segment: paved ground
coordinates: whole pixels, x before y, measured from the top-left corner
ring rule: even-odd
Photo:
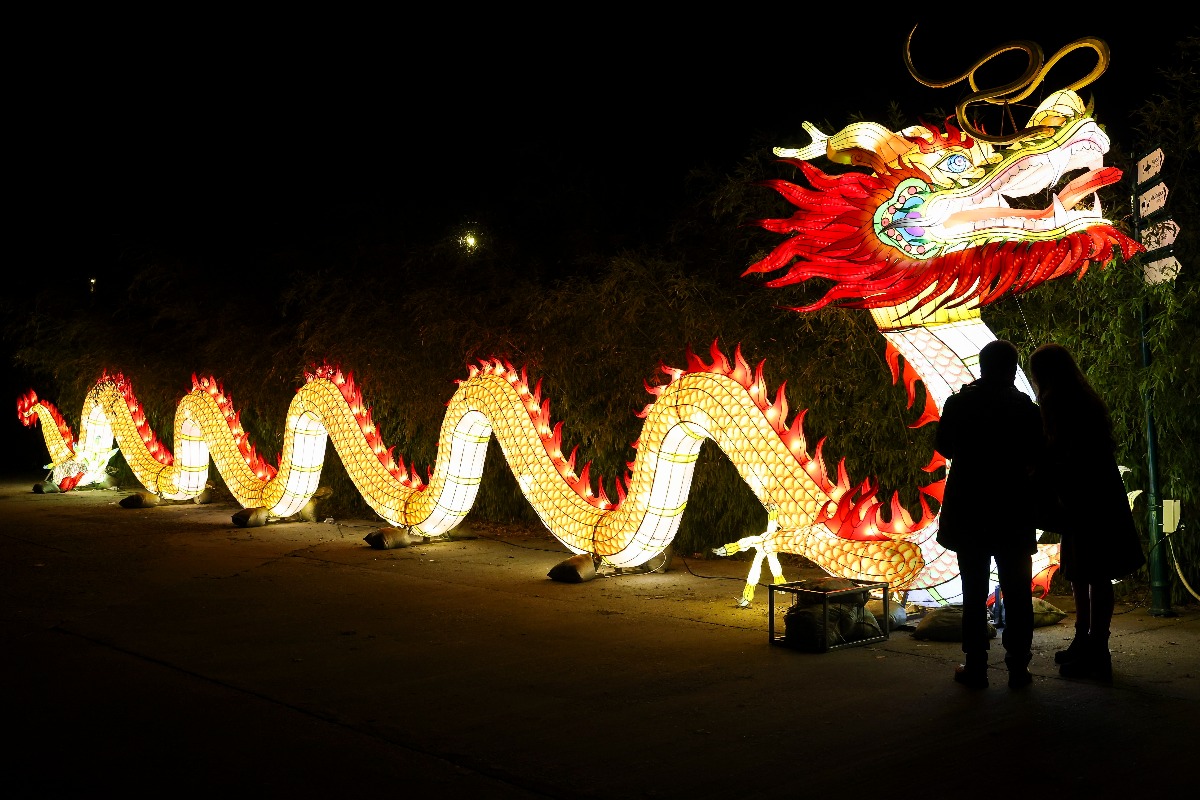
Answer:
[[[197,796],[233,790],[273,797],[433,793],[442,798],[736,798],[803,796],[835,790],[860,795],[935,796],[1014,786],[1039,795],[1106,797],[1195,786],[1200,755],[1200,608],[1188,605],[1163,618],[1134,605],[1118,608],[1113,640],[1116,678],[1112,687],[1058,677],[1051,654],[1071,637],[1073,618],[1036,630],[1033,686],[1015,693],[1006,687],[998,643],[992,652],[993,686],[977,693],[951,682],[959,644],[922,641],[902,629],[880,643],[812,655],[769,644],[766,588],[750,610],[735,607],[747,562],[675,558],[666,573],[605,575],[579,585],[550,581],[546,573],[570,554],[539,532],[470,525],[477,538],[392,550],[373,550],[362,539],[379,525],[368,520],[235,527],[229,503],[122,509],[122,490],[35,495],[33,473],[0,480],[0,683],[8,732],[4,763],[11,798],[109,789],[130,796]],[[1056,606],[1070,611],[1069,598],[1050,597]]]

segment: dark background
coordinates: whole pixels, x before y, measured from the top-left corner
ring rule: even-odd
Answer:
[[[133,253],[203,255],[242,271],[261,269],[265,250],[302,247],[369,222],[413,241],[441,237],[466,222],[485,220],[509,235],[555,242],[554,233],[573,226],[592,230],[599,250],[654,240],[686,194],[685,175],[692,168],[726,169],[757,146],[806,143],[802,120],[841,126],[851,113],[883,123],[893,100],[908,125],[937,109],[949,113],[968,88],[927,89],[908,76],[900,54],[909,31],[917,22],[913,58],[928,77],[944,78],[964,71],[993,45],[1017,39],[1034,40],[1049,56],[1083,35],[1101,37],[1113,50],[1110,70],[1081,94],[1094,94],[1098,117],[1118,144],[1138,149],[1129,115],[1156,90],[1156,65],[1169,62],[1179,25],[1161,17],[1131,22],[1129,15],[1023,16],[974,7],[915,16],[847,12],[843,18],[810,16],[782,7],[750,17],[733,7],[658,19],[578,7],[535,17],[455,8],[412,16],[80,20],[31,33],[37,43],[16,77],[14,226],[23,254],[12,289],[34,280],[115,280]],[[1084,49],[1052,71],[1048,85],[1060,86],[1089,70],[1094,56]],[[1013,53],[995,63],[1005,82],[1023,71],[1024,55]]]
[[[839,18],[782,6],[751,16],[736,7],[647,18],[631,11],[577,8],[537,16],[454,8],[412,16],[140,17],[54,18],[14,26],[16,68],[10,76],[9,249],[3,291],[18,302],[46,288],[78,296],[96,279],[95,302],[122,295],[133,275],[149,263],[174,265],[197,281],[218,281],[247,296],[276,291],[297,263],[345,265],[356,242],[395,242],[397,252],[457,235],[470,224],[518,244],[512,251],[550,266],[541,275],[578,269],[583,255],[605,258],[626,247],[663,245],[672,215],[690,202],[688,174],[695,169],[722,175],[759,148],[808,143],[800,123],[808,119],[832,134],[853,116],[887,124],[940,123],[969,88],[929,89],[918,84],[905,69],[901,51],[914,23],[913,59],[928,78],[960,75],[994,46],[1022,38],[1038,42],[1048,58],[1082,36],[1098,36],[1111,46],[1109,71],[1085,90],[1118,149],[1145,152],[1157,144],[1138,141],[1131,116],[1163,86],[1158,68],[1176,61],[1174,43],[1189,32],[1163,16],[1131,21],[1129,15],[1024,17],[983,8],[881,16],[856,7]],[[1090,71],[1095,56],[1082,49],[1054,68],[1046,83],[1061,86]],[[30,385],[0,341],[9,402]],[[1024,55],[1012,53],[993,62],[992,87],[1024,71]],[[39,452],[17,459],[31,465],[44,456],[40,442],[11,419],[6,433]]]

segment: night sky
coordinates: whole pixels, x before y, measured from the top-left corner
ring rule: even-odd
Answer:
[[[8,230],[15,243],[6,262],[4,290],[19,303],[36,286],[82,293],[93,276],[103,291],[116,289],[149,259],[208,264],[212,279],[247,288],[274,284],[272,252],[307,252],[319,262],[322,240],[346,236],[365,224],[418,248],[475,221],[534,241],[549,231],[580,224],[604,227],[601,243],[654,243],[688,195],[687,172],[701,166],[723,174],[760,146],[807,144],[801,121],[842,125],[851,113],[884,122],[890,101],[899,103],[907,125],[936,110],[951,110],[967,87],[923,88],[905,72],[901,48],[915,22],[914,61],[932,79],[961,74],[994,45],[1019,39],[1034,40],[1048,57],[1082,36],[1100,37],[1112,47],[1112,66],[1084,95],[1094,94],[1098,118],[1129,151],[1153,149],[1133,140],[1129,116],[1162,85],[1155,67],[1178,61],[1173,43],[1155,30],[1187,34],[1167,19],[1131,24],[1130,14],[1022,22],[1012,6],[927,10],[928,20],[901,14],[883,18],[848,6],[844,20],[793,5],[749,18],[718,9],[650,20],[605,9],[577,8],[535,17],[454,7],[413,17],[149,18],[59,18],[13,30],[25,46],[9,81]],[[1054,70],[1048,80],[1059,87],[1092,68],[1086,49]],[[12,402],[28,386],[4,346],[2,369]],[[11,416],[4,435],[39,450],[20,462],[34,464],[42,451]],[[1001,83],[1024,70],[1023,56],[1011,54],[1004,71]]]
[[[1174,30],[1165,20],[1131,25],[1129,13],[1071,21],[1069,17],[1027,22],[992,6],[884,17],[855,12],[842,21],[782,5],[751,19],[718,14],[649,20],[579,9],[558,18],[469,12],[455,10],[409,19],[355,18],[203,19],[183,24],[140,20],[56,32],[19,85],[10,126],[17,130],[14,232],[22,245],[21,275],[79,277],[120,270],[129,252],[150,244],[160,253],[242,253],[303,244],[324,231],[375,214],[413,238],[441,236],[463,222],[498,215],[521,220],[526,231],[570,223],[574,205],[605,208],[601,224],[653,232],[684,198],[684,175],[695,166],[728,169],[768,135],[775,144],[806,144],[801,120],[843,122],[851,111],[882,121],[890,101],[899,101],[909,123],[934,109],[951,109],[967,86],[937,90],[921,87],[905,72],[901,47],[915,22],[914,59],[927,75],[940,79],[962,71],[996,43],[1031,38],[1050,55],[1081,36],[1098,36],[1112,48],[1112,66],[1087,90],[1111,135],[1136,150],[1128,117],[1159,84],[1155,66],[1172,61],[1172,42],[1154,30]],[[1087,50],[1084,67],[1058,66],[1048,80],[1059,86],[1091,67]],[[551,211],[538,200],[557,195]]]

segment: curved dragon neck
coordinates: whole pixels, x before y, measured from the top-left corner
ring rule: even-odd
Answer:
[[[946,399],[964,385],[979,377],[979,354],[983,347],[997,338],[983,321],[978,306],[973,304],[928,310],[932,302],[927,293],[906,303],[872,310],[872,315],[880,331],[919,376],[940,414]],[[1017,387],[1032,398],[1036,396],[1024,372],[1018,369]]]

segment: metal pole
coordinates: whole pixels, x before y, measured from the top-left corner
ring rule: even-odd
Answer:
[[[1150,614],[1154,616],[1176,616],[1171,607],[1171,593],[1166,567],[1159,510],[1159,493],[1156,434],[1153,416],[1151,390],[1147,388],[1141,393],[1145,409],[1145,429],[1147,444],[1147,468],[1148,532],[1150,547],[1148,556],[1151,594]],[[1139,305],[1139,332],[1142,367],[1148,369],[1151,362],[1150,348],[1146,339],[1146,299],[1144,295]],[[1141,243],[1141,230],[1137,197],[1137,186],[1135,181],[1131,198],[1134,239]]]
[[[1159,509],[1159,488],[1157,462],[1157,445],[1150,390],[1146,389],[1143,393],[1147,445],[1148,511],[1148,522],[1150,549],[1148,558],[1151,584],[1151,603],[1150,614],[1154,616],[1174,616],[1171,606],[1171,592],[1167,577],[1166,556],[1164,552]],[[1144,369],[1150,367],[1150,351],[1145,337],[1146,315],[1144,298],[1139,313],[1142,365]]]

